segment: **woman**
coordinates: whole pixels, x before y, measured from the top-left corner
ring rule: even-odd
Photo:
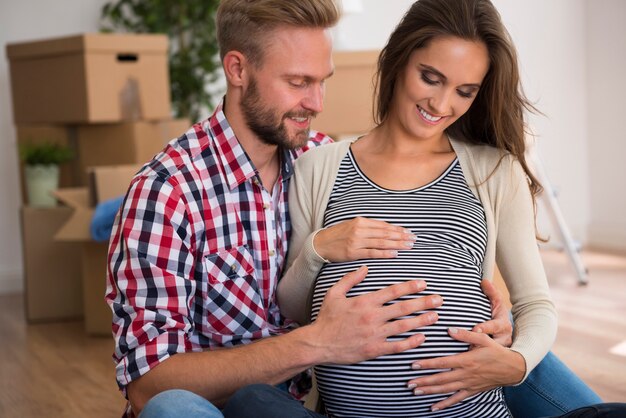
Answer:
[[[444,301],[437,324],[418,330],[427,337],[417,349],[352,365],[325,365],[314,368],[320,393],[330,416],[509,416],[499,385],[520,383],[549,350],[556,334],[556,317],[536,244],[533,198],[541,187],[526,166],[523,111],[532,108],[521,92],[515,50],[494,6],[487,0],[422,0],[415,3],[392,34],[378,61],[376,128],[353,143],[342,142],[307,153],[298,160],[289,201],[293,228],[290,269],[279,284],[278,297],[284,315],[301,319],[303,302],[312,289],[311,320],[315,320],[326,291],[345,273],[367,264],[369,276],[348,295],[356,295],[406,280],[424,279],[429,285],[421,295],[440,294]],[[485,389],[440,412],[431,409],[450,394],[427,394],[421,388],[422,377],[434,373],[420,368],[425,359],[460,353],[470,346],[454,338],[456,334],[490,318],[491,308],[480,286],[482,277],[492,277],[496,258],[510,292],[517,332],[511,350],[485,341],[481,348],[508,374],[498,382],[486,382]],[[361,217],[374,219],[402,227],[414,236],[390,259],[357,259],[341,256],[341,246],[336,245],[348,221]],[[326,261],[311,262],[312,248]],[[374,227],[368,239],[381,239]]]

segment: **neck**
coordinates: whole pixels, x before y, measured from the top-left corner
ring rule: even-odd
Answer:
[[[278,146],[267,144],[260,139],[255,133],[251,131],[246,122],[236,97],[231,97],[227,92],[223,110],[229,124],[238,140],[259,173],[263,184],[270,192],[278,176],[280,165],[280,160],[278,150]]]
[[[437,136],[426,138],[420,138],[412,135],[400,126],[387,122],[375,128],[372,132],[374,145],[378,152],[388,154],[399,154],[405,156],[410,156],[445,153],[452,151],[447,135],[445,133]]]

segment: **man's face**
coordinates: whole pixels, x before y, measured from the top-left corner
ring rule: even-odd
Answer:
[[[241,107],[248,127],[260,140],[269,145],[277,145],[290,149],[298,148],[304,146],[308,139],[311,120],[323,109],[324,82],[333,73],[331,40],[328,30],[318,29],[300,29],[289,27],[282,27],[274,30],[267,38],[269,42],[265,49],[262,65],[258,68],[250,67],[250,71],[248,84],[242,95]]]

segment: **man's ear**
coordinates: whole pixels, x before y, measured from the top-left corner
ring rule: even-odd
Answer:
[[[228,83],[234,86],[239,87],[246,83],[248,75],[247,67],[248,63],[244,55],[238,51],[233,50],[226,53],[223,59],[223,66],[225,75]]]

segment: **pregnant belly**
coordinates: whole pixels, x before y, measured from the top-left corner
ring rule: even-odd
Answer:
[[[415,360],[451,355],[464,352],[469,348],[467,344],[453,340],[447,333],[449,327],[468,329],[491,318],[490,303],[480,289],[480,270],[474,267],[462,267],[431,269],[421,269],[413,265],[390,266],[388,262],[384,263],[367,260],[368,275],[364,281],[351,290],[349,297],[378,290],[393,284],[414,279],[427,280],[427,290],[407,297],[413,298],[433,294],[440,294],[444,300],[443,306],[435,310],[440,317],[436,324],[391,337],[388,340],[402,339],[419,332],[425,334],[426,340],[420,347],[401,353],[388,355],[351,365],[320,365],[314,369],[321,396],[331,416],[378,417],[389,416],[408,417],[432,414],[430,407],[435,403],[450,396],[449,394],[415,396],[407,387],[407,382],[412,378],[432,374],[441,370],[412,370],[411,365]],[[320,273],[314,291],[312,311],[312,320],[316,317],[325,293],[343,274],[354,269],[361,263],[341,263],[328,265]],[[501,402],[501,396],[497,392],[480,394],[452,409],[459,408],[459,416],[472,416],[471,409],[477,404]]]

